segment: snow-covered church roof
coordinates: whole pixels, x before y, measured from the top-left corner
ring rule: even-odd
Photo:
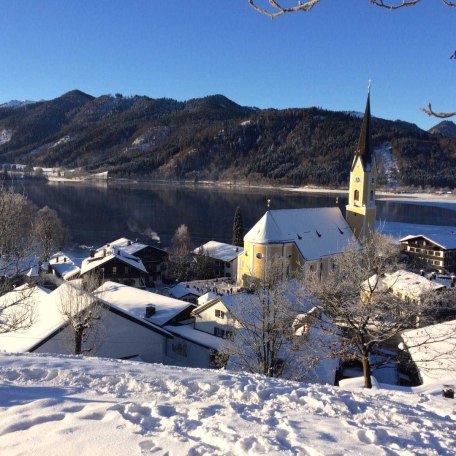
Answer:
[[[304,259],[312,260],[342,252],[350,242],[358,242],[351,229],[341,213],[338,207],[327,207],[325,208],[313,208],[268,210],[246,235],[244,241],[258,244],[295,243]]]

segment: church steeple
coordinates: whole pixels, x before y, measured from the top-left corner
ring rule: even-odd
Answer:
[[[364,114],[357,148],[355,151],[355,156],[359,156],[364,166],[372,166],[372,157],[373,155],[371,141],[371,122],[370,99],[370,85],[369,83],[368,95]],[[354,160],[353,166],[355,162]]]
[[[372,234],[375,229],[375,215],[376,211],[375,202],[376,181],[377,173],[374,153],[372,148],[371,139],[370,85],[369,81],[369,88],[365,111],[363,119],[358,143],[354,153],[353,161],[350,174],[349,195],[349,203],[346,208],[346,219],[352,230],[361,242]]]

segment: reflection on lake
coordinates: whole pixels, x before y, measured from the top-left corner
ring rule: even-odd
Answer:
[[[25,184],[25,192],[31,200],[41,207],[45,205],[57,210],[74,243],[98,246],[122,236],[143,239],[158,234],[163,246],[168,246],[175,230],[181,224],[186,224],[195,244],[201,244],[211,239],[231,243],[234,210],[238,205],[241,209],[246,232],[266,211],[266,202],[269,197],[273,209],[335,206],[336,195],[288,192],[273,189],[227,188],[175,185],[142,185],[111,183],[99,186],[71,183],[56,183],[30,182]],[[446,207],[402,203],[390,201],[377,201],[377,219],[385,224],[385,231],[402,235],[406,224],[442,225],[456,227],[456,210]],[[344,214],[347,201],[347,195],[340,195],[338,204]]]

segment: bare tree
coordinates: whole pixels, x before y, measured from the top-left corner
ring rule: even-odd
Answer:
[[[23,277],[34,264],[33,219],[35,208],[24,195],[15,192],[13,188],[0,187],[0,296],[2,296],[0,303],[0,333],[4,333],[28,328],[33,322],[33,301],[31,297],[33,290],[33,284],[26,284],[13,291],[13,287],[19,285]]]
[[[248,2],[256,11],[273,19],[286,13],[304,12],[308,12],[318,4],[321,0],[309,0],[305,1],[297,0],[286,0],[282,1],[272,0],[248,0]],[[379,0],[369,0],[371,4],[390,10],[396,10],[401,8],[414,6],[421,2],[421,0],[393,0],[389,1]],[[456,112],[435,112],[432,110],[431,103],[429,103],[428,108],[421,108],[421,110],[430,116],[434,116],[440,118],[448,118],[456,115]],[[456,7],[456,2],[448,0],[441,0],[444,4],[450,7]],[[263,4],[266,6],[259,6]]]
[[[297,0],[248,0],[248,3],[257,11],[272,18],[280,16],[286,13],[303,12],[308,12],[322,0],[309,0],[305,1]],[[390,10],[394,10],[406,7],[414,6],[421,2],[421,0],[393,0],[389,1],[379,0],[369,0],[371,4]],[[446,5],[452,7],[456,7],[456,2],[448,0],[441,0]]]
[[[177,229],[172,239],[169,251],[169,268],[170,276],[179,281],[188,280],[189,276],[190,255],[193,248],[191,239],[186,225],[182,224]]]
[[[105,309],[102,303],[93,297],[93,291],[101,285],[101,278],[95,274],[87,274],[84,278],[81,287],[65,281],[57,290],[60,304],[60,311],[67,320],[72,333],[72,350],[74,355],[87,354],[94,354],[101,341],[101,334],[102,330],[101,323]]]
[[[435,293],[422,293],[419,302],[391,293],[392,283],[384,284],[382,278],[398,270],[399,248],[389,237],[376,233],[373,237],[365,242],[364,249],[357,244],[349,245],[345,252],[335,258],[333,267],[322,280],[316,272],[305,271],[304,284],[306,297],[331,321],[332,327],[325,322],[325,330],[336,332],[343,330],[345,343],[339,355],[362,362],[365,388],[372,388],[371,371],[374,366],[372,359],[379,351],[383,345],[391,341],[405,329],[415,327],[418,321],[423,324],[435,315],[440,296]],[[396,276],[396,281],[401,277]]]
[[[0,297],[0,334],[28,329],[35,322],[34,301],[34,296],[35,286],[28,284],[24,284],[5,294]]]
[[[46,206],[37,212],[35,219],[35,223],[34,230],[37,242],[40,248],[40,259],[43,261],[48,261],[51,255],[56,249],[60,247],[64,239],[64,227],[56,211]]]
[[[310,350],[305,338],[296,336],[293,326],[297,316],[306,310],[305,304],[297,298],[291,290],[293,284],[283,278],[283,265],[281,260],[274,260],[265,266],[262,280],[256,280],[251,293],[245,293],[231,296],[230,300],[234,303],[231,309],[231,313],[233,332],[232,340],[228,341],[221,350],[222,357],[229,358],[227,368],[261,374],[272,377],[282,377],[298,380],[302,380],[309,377],[310,372],[318,359],[314,351]]]

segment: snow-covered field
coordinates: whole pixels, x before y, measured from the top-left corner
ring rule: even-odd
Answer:
[[[363,392],[345,390],[334,387],[301,384],[244,374],[170,367],[122,361],[49,356],[1,354],[0,359],[0,455],[126,455],[143,454],[198,455],[207,454],[232,455],[255,454],[332,455],[360,454],[367,455],[456,455],[456,402],[436,395],[415,394],[381,390]]]

